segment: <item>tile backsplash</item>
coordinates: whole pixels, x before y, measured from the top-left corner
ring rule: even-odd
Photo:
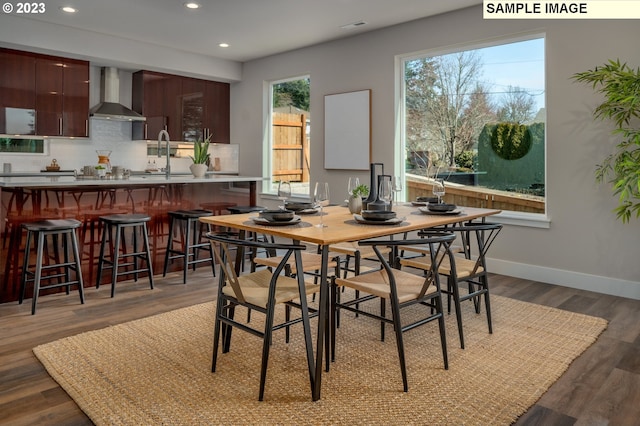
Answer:
[[[46,138],[44,154],[0,153],[0,163],[12,163],[12,172],[36,172],[42,170],[55,159],[60,166],[62,170],[81,170],[84,165],[97,165],[97,157],[96,150],[111,150],[110,162],[112,166],[120,166],[133,170],[145,170],[149,160],[155,160],[159,167],[164,167],[166,163],[166,158],[148,157],[147,152],[147,141],[132,141],[132,126],[131,122],[125,122],[97,119],[90,119],[90,138],[75,139],[59,138]],[[232,151],[225,149],[224,162],[224,172],[231,168],[237,173],[237,147],[233,155],[233,148],[228,148]],[[171,167],[173,172],[188,172],[191,162],[189,158],[177,158],[171,157]],[[234,156],[235,164],[228,159],[229,155]],[[216,156],[212,153],[212,158]]]

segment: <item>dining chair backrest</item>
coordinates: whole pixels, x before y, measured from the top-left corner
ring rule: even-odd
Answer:
[[[474,275],[481,269],[486,271],[486,255],[489,249],[502,229],[503,225],[496,223],[470,222],[468,223],[462,223],[452,227],[446,228],[446,230],[460,235],[463,249],[462,251],[466,259],[474,259],[475,263],[470,275]],[[428,235],[428,230],[419,232],[419,236],[423,236]],[[455,263],[451,264],[455,267]]]
[[[421,231],[421,238],[415,239],[381,240],[377,239],[373,240],[364,240],[359,242],[359,246],[371,246],[386,273],[389,278],[393,293],[396,281],[392,269],[399,269],[398,250],[399,246],[411,245],[429,247],[428,253],[431,259],[431,268],[426,273],[425,285],[423,287],[419,297],[423,297],[428,288],[432,283],[437,285],[439,291],[439,280],[438,269],[444,260],[452,256],[450,248],[452,243],[456,238],[455,234],[446,230],[434,230],[428,231]],[[388,255],[386,251],[380,248],[389,248],[393,251],[391,255],[392,265],[388,261]]]
[[[223,285],[227,282],[231,285],[240,302],[244,303],[245,301],[242,294],[242,290],[238,282],[238,276],[243,268],[236,262],[244,262],[245,257],[241,254],[247,249],[255,248],[264,249],[274,253],[278,251],[284,252],[279,263],[272,272],[272,280],[271,285],[275,285],[276,278],[280,275],[287,265],[292,255],[294,255],[294,263],[299,270],[302,270],[302,260],[299,254],[302,250],[306,250],[306,246],[299,244],[290,244],[272,243],[261,240],[249,240],[241,238],[234,234],[224,233],[220,234],[208,233],[206,236],[212,241],[219,244],[220,250],[214,250],[214,254],[220,266],[221,270],[220,284]]]

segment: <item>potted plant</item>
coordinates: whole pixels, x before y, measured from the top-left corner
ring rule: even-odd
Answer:
[[[593,89],[605,96],[605,101],[595,108],[594,115],[596,119],[610,119],[617,125],[611,134],[620,136],[622,140],[617,144],[614,152],[605,158],[601,164],[597,165],[595,173],[597,182],[601,182],[608,178],[614,194],[618,195],[618,206],[615,210],[617,217],[625,223],[629,221],[631,214],[635,211],[636,218],[640,217],[640,128],[638,128],[638,119],[640,119],[640,68],[633,69],[618,60],[610,60],[606,64],[584,72],[576,73],[572,77],[575,81],[588,83],[592,84]]]
[[[360,213],[362,209],[363,197],[367,197],[369,193],[369,189],[367,185],[363,184],[360,184],[353,189],[349,195],[348,206],[350,213]]]
[[[194,154],[190,157],[194,163],[189,167],[194,177],[200,178],[204,176],[208,168],[208,163],[210,155],[208,151],[209,146],[210,142],[210,137],[208,137],[203,141],[198,140],[194,142]]]

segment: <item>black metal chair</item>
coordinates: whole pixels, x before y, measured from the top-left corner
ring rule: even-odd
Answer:
[[[336,357],[336,339],[337,315],[340,310],[347,310],[361,315],[379,320],[381,324],[381,338],[383,341],[385,324],[392,324],[395,334],[404,391],[408,392],[408,385],[403,338],[403,333],[434,320],[438,322],[444,364],[444,368],[448,370],[448,359],[440,282],[437,267],[452,254],[449,249],[451,243],[455,238],[454,234],[446,232],[434,232],[431,236],[413,240],[372,240],[360,241],[360,245],[372,248],[382,266],[382,269],[347,278],[336,277],[333,281],[331,294],[332,302],[331,306],[332,318],[331,334],[332,362]],[[433,266],[427,274],[419,275],[392,268],[384,252],[386,248],[390,248],[395,252],[400,244],[422,245],[428,246]],[[401,309],[419,304],[424,306],[426,312],[418,319],[402,323]],[[352,300],[340,301],[343,296],[339,290],[342,286],[347,287],[358,293]],[[372,309],[367,307],[366,302],[380,298],[380,314],[374,313]],[[390,302],[391,318],[387,318],[385,310],[386,301]]]
[[[218,235],[210,233],[206,235],[220,248],[214,252],[220,267],[218,292],[213,343],[212,372],[216,372],[219,344],[222,339],[222,353],[230,352],[232,331],[236,328],[262,338],[262,364],[260,376],[259,400],[263,401],[268,361],[273,332],[283,328],[289,329],[293,324],[302,323],[310,383],[313,390],[315,379],[315,369],[309,317],[318,313],[307,305],[307,295],[319,292],[319,286],[310,283],[306,283],[302,273],[295,278],[283,274],[286,265],[292,258],[298,270],[302,270],[302,251],[306,246],[295,244],[276,244],[268,242],[242,239],[226,234]],[[285,251],[280,262],[273,270],[263,269],[241,275],[241,265],[244,261],[244,250],[259,249]],[[265,321],[263,329],[235,318],[235,310],[238,305],[265,315]],[[291,319],[288,314],[284,322],[275,323],[275,310],[278,305],[298,308],[301,313],[300,317]]]
[[[447,277],[447,289],[442,291],[447,294],[448,312],[451,312],[451,298],[454,302],[461,348],[465,347],[460,303],[467,300],[473,300],[475,312],[480,314],[480,298],[484,296],[485,307],[489,333],[493,332],[492,325],[488,273],[486,263],[486,255],[490,247],[502,228],[502,224],[488,223],[478,223],[470,222],[448,229],[461,235],[463,243],[462,253],[452,256],[450,260],[446,259],[438,268],[439,274]],[[427,271],[432,269],[431,259],[427,255],[403,259],[399,259],[400,265],[421,269]],[[467,293],[462,294],[460,285],[466,281],[467,285]]]

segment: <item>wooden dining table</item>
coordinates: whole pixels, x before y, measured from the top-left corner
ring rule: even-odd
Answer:
[[[259,213],[209,216],[199,220],[208,224],[289,239],[293,241],[319,245],[322,259],[318,316],[317,344],[312,394],[314,402],[321,398],[321,380],[324,351],[328,351],[328,336],[329,328],[326,321],[329,314],[329,282],[328,278],[329,248],[334,244],[402,234],[413,231],[485,218],[500,213],[500,210],[464,207],[459,208],[459,213],[451,214],[422,213],[417,206],[402,203],[393,207],[398,219],[395,224],[385,224],[361,223],[343,206],[330,206],[322,208],[322,219],[319,212],[313,214],[299,215],[300,219],[297,223],[288,225],[265,225],[257,223],[254,219]],[[321,220],[325,227],[317,227]],[[327,369],[329,362],[328,356],[326,356]]]

